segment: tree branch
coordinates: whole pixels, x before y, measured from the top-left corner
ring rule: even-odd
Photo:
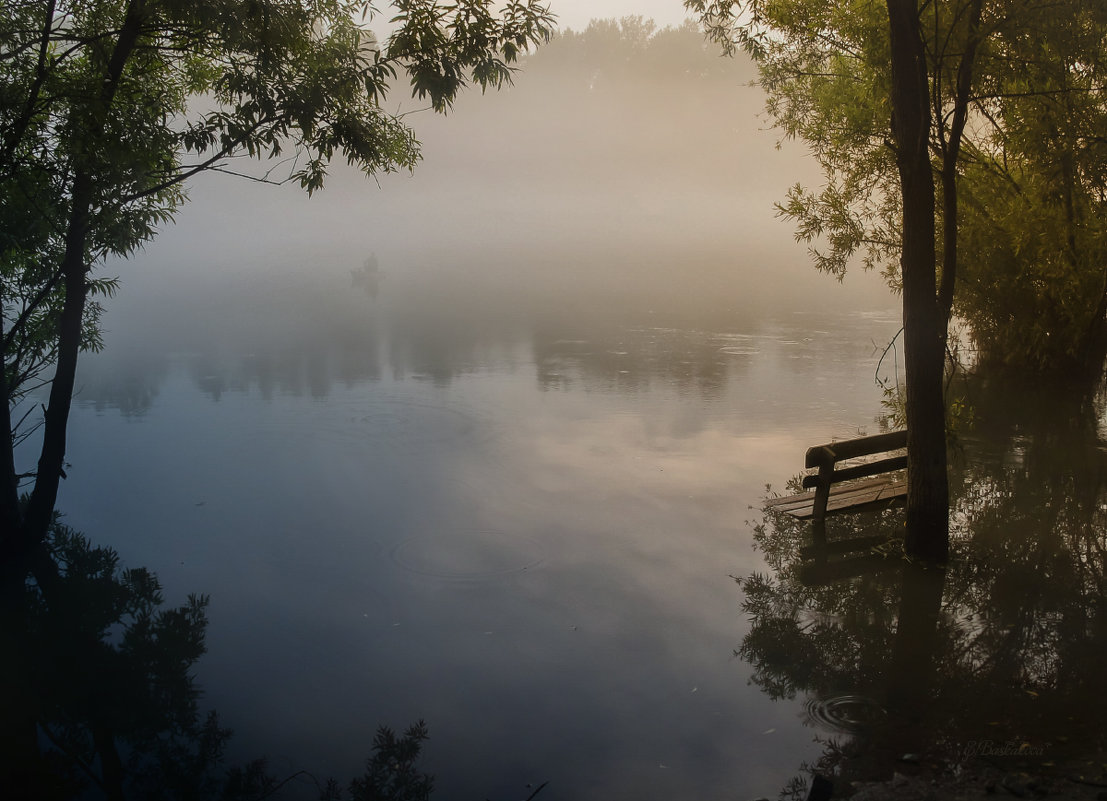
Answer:
[[[0,348],[5,352],[11,347],[19,330],[26,322],[29,317],[45,300],[53,292],[63,276],[60,266],[52,275],[48,282],[39,290],[31,300],[29,304],[25,305],[20,315],[14,322],[10,330],[3,338]]]
[[[11,162],[16,148],[23,137],[33,117],[36,104],[47,74],[46,65],[56,6],[56,0],[48,0],[40,41],[34,80],[28,92],[26,102],[23,110],[5,136],[3,150],[0,154],[0,163],[6,164]]]

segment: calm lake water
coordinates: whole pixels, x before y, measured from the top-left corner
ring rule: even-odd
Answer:
[[[277,774],[305,770],[346,781],[359,771],[377,726],[427,721],[431,735],[421,767],[436,775],[437,799],[518,799],[548,780],[542,799],[749,799],[774,795],[834,738],[856,736],[856,717],[880,718],[896,705],[889,692],[896,616],[908,580],[884,571],[827,589],[802,584],[793,558],[802,532],[758,511],[768,484],[782,490],[813,443],[877,432],[882,398],[875,376],[895,377],[895,351],[880,356],[900,326],[895,301],[873,280],[853,276],[843,285],[810,271],[800,250],[771,252],[736,233],[728,247],[703,248],[696,227],[632,237],[613,223],[606,241],[594,220],[531,244],[511,235],[363,236],[339,192],[317,217],[274,227],[263,194],[242,190],[220,208],[236,222],[219,228],[218,189],[137,260],[108,268],[124,278],[121,295],[109,303],[105,352],[85,359],[71,426],[68,479],[59,502],[69,524],[159,575],[171,604],[193,592],[211,595],[208,653],[197,666],[204,699],[234,731],[233,758],[266,755]],[[995,707],[982,703],[976,724],[1030,689],[1040,697],[1059,687],[1079,699],[1077,677],[1101,666],[1103,463],[1097,418],[1040,437],[993,399],[955,477],[960,512],[962,566],[946,581],[942,633],[938,673],[919,686],[995,688]],[[1073,595],[995,606],[1024,577],[1046,569]],[[1036,736],[1045,724],[1014,716],[995,738]],[[342,235],[305,240],[325,214],[342,226]],[[1053,495],[1028,487],[1039,470],[1058,477]],[[1064,483],[1078,451],[1082,490]],[[1071,461],[1058,471],[1045,456],[1061,449]],[[1057,678],[1064,641],[1077,649]],[[1064,525],[1037,512],[1063,507]],[[951,735],[941,727],[924,736],[932,744]]]
[[[208,653],[198,665],[205,701],[234,729],[233,756],[267,755],[277,772],[304,769],[346,780],[359,770],[377,726],[426,721],[431,733],[423,766],[437,776],[438,798],[517,798],[547,779],[544,798],[741,798],[772,794],[818,749],[800,697],[781,704],[750,685],[751,668],[734,654],[748,629],[735,577],[763,568],[748,523],[769,482],[778,488],[801,468],[804,448],[816,441],[875,430],[881,395],[873,380],[881,350],[899,327],[893,300],[877,289],[851,290],[799,268],[807,288],[770,287],[765,263],[677,249],[671,242],[568,244],[512,254],[478,243],[437,257],[418,242],[381,248],[379,281],[365,280],[363,250],[310,257],[281,249],[301,232],[243,232],[242,252],[209,243],[210,221],[203,207],[133,262],[109,267],[125,280],[106,317],[106,350],[84,359],[68,454],[71,469],[59,503],[68,523],[158,574],[172,604],[191,592],[211,595]]]

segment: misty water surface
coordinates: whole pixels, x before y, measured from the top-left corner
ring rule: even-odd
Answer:
[[[797,471],[808,443],[875,424],[874,347],[898,328],[894,315],[872,309],[737,308],[727,325],[705,328],[664,308],[585,311],[568,296],[546,309],[538,292],[517,302],[535,307],[518,317],[511,302],[456,284],[394,292],[402,280],[390,273],[375,300],[358,290],[343,264],[305,276],[268,273],[257,292],[271,294],[264,303],[233,285],[212,296],[184,351],[171,352],[134,334],[88,363],[70,451],[73,476],[61,504],[74,524],[160,574],[171,599],[189,591],[212,594],[210,652],[200,665],[208,702],[220,709],[241,748],[271,754],[280,764],[349,774],[358,767],[375,725],[426,719],[433,735],[427,761],[448,797],[506,794],[525,783],[554,779],[551,797],[580,798],[627,792],[775,786],[812,746],[796,707],[772,704],[746,685],[748,670],[731,655],[745,631],[732,578],[759,566],[746,523],[769,481],[779,485]],[[190,329],[192,317],[161,308],[160,326]],[[114,320],[149,311],[123,298]]]

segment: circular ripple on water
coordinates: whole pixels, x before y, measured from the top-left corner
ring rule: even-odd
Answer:
[[[411,573],[456,581],[489,581],[533,570],[546,559],[540,542],[535,539],[495,529],[457,529],[446,531],[414,535],[401,541],[391,549],[390,556],[395,565]]]
[[[827,697],[808,699],[805,705],[805,713],[810,724],[835,732],[846,733],[858,733],[867,730],[884,718],[887,712],[873,698],[852,692]]]

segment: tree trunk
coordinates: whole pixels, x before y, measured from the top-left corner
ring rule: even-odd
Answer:
[[[77,174],[74,184],[73,200],[62,268],[65,278],[65,298],[58,326],[58,356],[47,407],[44,415],[43,438],[33,491],[26,507],[17,548],[21,561],[25,562],[42,541],[52,520],[59,486],[64,466],[68,421],[74,387],[77,362],[80,349],[84,311],[87,295],[86,270],[84,258],[90,202],[92,193],[91,184],[86,174]]]
[[[45,538],[53,518],[60,480],[63,475],[68,422],[82,337],[83,317],[88,294],[86,256],[89,228],[95,197],[94,177],[87,162],[88,153],[72,153],[75,165],[61,267],[65,292],[62,311],[57,326],[57,360],[44,420],[42,442],[33,491],[20,516],[18,528],[9,528],[0,539],[0,592],[21,582],[34,561],[34,554]],[[86,140],[80,145],[91,152],[98,146],[127,65],[141,37],[146,10],[144,0],[130,0],[120,31],[105,67],[99,96],[90,111]],[[10,513],[10,491],[5,487],[5,500],[0,510],[7,517]],[[8,471],[6,456],[2,469]],[[11,400],[5,395],[3,402]]]
[[[4,335],[2,318],[0,320],[0,397],[3,407],[0,411],[0,487],[0,554],[7,547],[8,541],[18,531],[20,520],[18,481],[16,471],[14,454],[15,444],[13,438],[11,408],[6,368],[7,362],[7,354],[2,344]]]
[[[948,495],[943,388],[944,346],[944,321],[936,294],[935,219],[935,186],[929,155],[930,110],[926,60],[919,28],[917,0],[887,0],[891,40],[893,129],[903,202],[903,223],[901,268],[905,356],[908,477],[906,549],[910,555],[943,562],[948,556]]]
[[[943,244],[943,267],[938,293],[939,313],[942,319],[941,336],[945,347],[949,321],[951,317],[957,276],[958,246],[958,202],[957,169],[962,139],[967,120],[976,54],[980,41],[980,24],[983,0],[972,0],[967,23],[966,43],[957,72],[952,119],[948,139],[943,144],[941,177],[944,227]]]

